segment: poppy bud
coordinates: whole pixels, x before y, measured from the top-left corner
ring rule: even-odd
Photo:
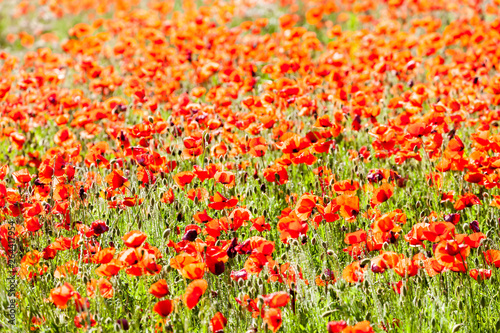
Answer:
[[[276,183],[280,183],[280,175],[277,173],[275,173],[275,179]]]
[[[367,180],[372,183],[381,181],[383,179],[383,175],[381,171],[379,170],[374,170],[376,171],[371,171],[367,176]]]
[[[307,239],[308,239],[307,235],[302,235],[301,238],[301,242],[302,244],[306,244],[307,243]]]
[[[385,270],[381,267],[375,264],[372,264],[371,267],[372,272],[376,273],[380,273],[384,271]]]
[[[196,239],[198,234],[196,230],[194,229],[189,229],[191,230],[187,230],[182,238],[182,240],[193,241]]]
[[[92,222],[91,228],[95,235],[99,236],[100,235],[108,231],[109,229],[109,228],[104,221],[100,220],[99,220]]]
[[[327,243],[324,241],[323,240],[321,244],[322,246],[322,247],[326,249],[327,247]]]
[[[453,223],[455,226],[460,220],[460,214],[456,213],[452,213],[444,216],[444,220],[447,222]]]
[[[471,222],[469,226],[471,230],[477,233],[481,232],[480,231],[479,224],[477,220],[475,220]]]
[[[408,177],[402,178],[404,177],[401,177],[397,179],[397,186],[401,188],[402,188],[406,187],[406,183],[408,179]]]
[[[362,267],[362,268],[366,266],[368,264],[370,264],[371,260],[368,258],[363,259],[360,263],[360,267]]]
[[[211,272],[215,275],[217,276],[223,274],[225,270],[225,266],[224,262],[218,262],[214,264],[213,269],[211,269]]]
[[[148,120],[150,123],[154,123],[154,118],[152,116],[148,116]]]
[[[316,237],[313,237],[311,241],[311,243],[313,246],[316,245],[317,241]]]
[[[226,255],[227,254],[229,258],[234,258],[237,254],[236,248],[237,244],[237,238],[233,238],[230,245],[226,251]]]
[[[165,230],[163,234],[163,238],[165,239],[168,239],[171,232],[171,228],[170,230],[169,228]]]
[[[261,309],[264,303],[264,301],[260,295],[259,295],[257,303],[257,307],[260,309]]]
[[[116,322],[120,329],[127,330],[129,330],[129,325],[128,321],[124,318],[120,318],[122,319],[118,319]]]
[[[392,244],[396,244],[397,242],[397,238],[395,237],[395,233],[391,230],[389,233],[389,242]]]
[[[328,251],[327,249],[327,253],[330,257],[331,256],[334,254],[334,251],[330,249]]]

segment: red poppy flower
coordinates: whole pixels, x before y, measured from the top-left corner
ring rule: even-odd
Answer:
[[[153,308],[153,311],[160,315],[162,317],[166,317],[171,313],[173,309],[173,305],[171,300],[163,300],[156,303]]]

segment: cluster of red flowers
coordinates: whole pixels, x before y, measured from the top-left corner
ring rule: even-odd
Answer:
[[[24,0],[13,9],[14,17],[23,18],[43,9],[56,20],[67,15],[83,15],[89,22],[72,25],[63,41],[55,33],[11,32],[6,39],[10,45],[24,47],[24,54],[0,50],[0,143],[4,150],[0,171],[0,257],[10,260],[9,238],[15,238],[23,250],[17,276],[34,285],[49,273],[59,282],[44,299],[62,310],[74,302],[76,328],[99,325],[90,310],[91,298],[114,298],[116,277],[123,274],[152,282],[148,292],[157,299],[152,308],[164,326],[180,307],[196,308],[218,276],[227,276],[226,282],[238,284],[259,276],[265,284],[278,283],[282,291],[232,297],[275,333],[282,325],[282,308],[289,307],[295,312],[297,285],[310,285],[302,266],[280,255],[292,246],[317,245],[318,230],[334,227],[344,233],[346,248],[336,255],[348,258],[341,273],[322,266],[312,275],[317,286],[328,286],[341,278],[351,284],[363,282],[366,276],[391,270],[400,276],[391,286],[399,294],[406,281],[423,270],[430,277],[449,271],[467,274],[475,280],[488,280],[500,265],[500,251],[486,241],[492,223],[468,219],[471,206],[500,207],[500,195],[488,194],[500,185],[500,75],[496,73],[500,19],[485,20],[485,14],[499,14],[498,6],[461,1],[394,0],[384,1],[269,1],[269,5],[286,11],[275,24],[261,16],[236,24],[245,11],[251,14],[256,5],[244,0],[237,9],[232,1],[210,1],[199,7],[192,1],[182,1],[182,9],[175,11],[173,2],[152,0],[142,9],[140,1],[39,1],[36,5]],[[410,181],[401,170],[419,172],[423,184],[436,196],[440,211],[429,210],[417,221],[407,218],[409,207],[391,207]],[[275,191],[285,197],[280,216],[271,216],[251,202],[247,179],[259,180],[260,192]],[[151,237],[158,232],[148,222],[152,208],[176,210],[178,217],[163,234],[165,241]],[[328,322],[328,332],[374,332],[368,320],[350,326],[344,321]],[[209,320],[212,332],[221,332],[229,322],[221,308]],[[182,293],[173,296],[164,272],[186,280]],[[66,281],[80,274],[84,264],[93,270],[83,289]],[[343,177],[336,164],[357,165],[351,177]],[[126,215],[131,226],[121,233],[113,219]],[[291,194],[301,177],[317,182]],[[458,19],[446,24],[436,13],[453,12]],[[474,249],[485,261],[477,266],[468,259]],[[347,30],[344,23],[354,17],[361,29]],[[45,324],[46,318],[30,317],[34,329]],[[110,243],[110,234],[121,236],[120,244]],[[17,220],[13,236],[7,221]],[[367,175],[358,173],[367,165]],[[419,253],[407,255],[416,246]]]

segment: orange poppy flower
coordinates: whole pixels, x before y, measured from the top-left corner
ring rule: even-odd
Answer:
[[[193,172],[189,171],[183,171],[185,172],[180,172],[173,176],[174,180],[177,184],[179,186],[183,189],[185,185],[190,184],[196,175]]]
[[[372,208],[388,200],[393,194],[393,186],[387,183],[374,190],[372,199],[370,200],[370,204]]]
[[[169,294],[169,289],[166,280],[162,279],[151,285],[149,289],[149,293],[158,298],[161,298]]]
[[[470,252],[470,247],[465,244],[459,244],[456,240],[452,239],[453,240],[443,240],[439,242],[434,250],[436,260],[441,264],[450,270],[464,272],[467,270],[467,265],[466,260]]]
[[[237,203],[239,201],[235,198],[228,199],[220,194],[218,191],[214,196],[210,196],[210,203],[207,207],[217,210],[221,210],[234,207]]]
[[[123,176],[123,171],[114,169],[116,170],[111,171],[113,172],[104,178],[108,184],[112,189],[116,189],[120,188],[124,186],[130,186],[130,182]]]
[[[12,173],[12,175],[17,183],[24,184],[29,183],[32,179],[33,178],[30,174],[28,170],[29,169],[23,169]]]
[[[271,331],[276,332],[278,331],[282,324],[282,317],[281,310],[278,308],[271,308],[263,311],[264,312],[263,319],[266,324]]]
[[[295,213],[298,218],[302,221],[304,221],[308,219],[312,212],[312,210],[316,207],[317,197],[311,194],[307,193],[303,195],[302,195],[297,202],[295,209]]]
[[[272,308],[276,308],[283,307],[287,305],[290,299],[290,296],[285,292],[279,291],[281,292],[277,292],[264,296],[264,300],[266,305]]]
[[[500,250],[495,250],[491,249],[484,252],[483,253],[485,260],[488,264],[493,265],[497,268],[500,268]]]
[[[163,195],[161,199],[162,202],[167,204],[171,204],[175,201],[175,197],[173,189],[170,188],[170,189],[166,191]]]
[[[218,312],[211,318],[210,323],[210,329],[213,333],[217,333],[223,331],[227,323],[227,319],[225,318],[221,312]]]
[[[65,284],[57,288],[51,290],[50,297],[53,303],[58,307],[62,309],[66,308],[67,304],[67,303],[75,294],[76,293],[72,285],[68,283],[65,283]]]
[[[362,321],[364,322],[360,322],[353,326],[348,326],[342,330],[342,333],[373,333],[375,332],[371,325],[369,321]]]
[[[199,201],[204,201],[208,199],[209,195],[208,191],[204,188],[198,188],[194,189],[190,189],[187,194],[187,196],[190,200],[195,201],[196,198]]]
[[[286,168],[278,164],[275,164],[270,167],[263,170],[263,175],[265,179],[269,182],[275,182],[281,185],[285,184],[287,183],[289,178],[288,175]]]
[[[361,268],[359,261],[355,261],[345,267],[342,273],[342,276],[344,280],[350,283],[360,282],[364,281],[364,272],[367,268]]]
[[[136,248],[142,245],[145,240],[146,240],[147,236],[147,235],[140,231],[135,230],[127,233],[122,237],[124,243],[127,247],[131,247]]]
[[[103,276],[108,277],[117,275],[119,272],[124,266],[123,262],[117,259],[112,259],[109,263],[103,264],[101,264],[97,269],[96,267],[95,273],[100,276]]]
[[[222,184],[227,188],[231,188],[235,186],[235,177],[234,173],[227,171],[218,171],[214,176],[215,181]]]
[[[183,300],[185,304],[189,309],[193,309],[198,303],[201,297],[205,292],[208,286],[207,282],[203,279],[199,279],[192,281],[188,286],[183,296]]]

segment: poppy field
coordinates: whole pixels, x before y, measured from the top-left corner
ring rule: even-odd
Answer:
[[[500,71],[500,0],[78,0],[0,0],[0,332],[325,332],[332,333],[407,332],[500,332]]]

